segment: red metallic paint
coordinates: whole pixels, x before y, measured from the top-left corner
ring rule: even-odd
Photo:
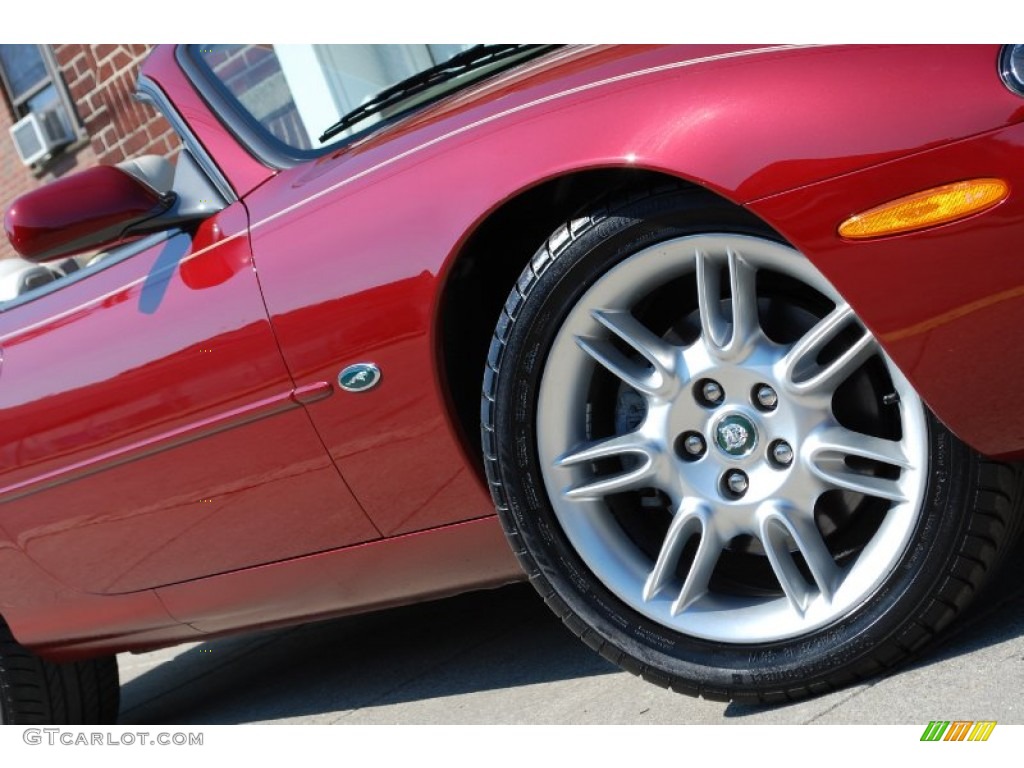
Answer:
[[[160,214],[168,208],[171,200],[162,196],[124,171],[112,166],[98,166],[57,180],[22,196],[7,211],[4,218],[4,227],[11,245],[24,257],[34,261],[43,261],[102,247],[117,242],[130,227]]]
[[[4,576],[2,584],[3,615],[14,627],[21,642],[54,659],[68,659],[122,648],[147,647],[201,639],[201,633],[173,618],[152,590],[115,596],[86,594],[61,584],[30,560],[0,526],[0,571]]]
[[[293,387],[273,338],[251,266],[213,287],[194,290],[180,280],[179,262],[200,273],[208,260],[219,270],[221,251],[248,257],[245,211],[237,204],[204,223],[193,238],[181,234],[0,316],[0,341],[4,354],[0,395],[0,426],[7,439],[0,448],[3,527],[10,541],[68,588],[97,593],[133,591],[368,540],[379,535],[354,502],[292,393]]]
[[[691,181],[750,208],[810,256],[850,300],[942,419],[974,446],[1002,454],[1024,451],[1024,429],[998,421],[1022,371],[1003,352],[1016,338],[1024,273],[997,244],[1021,241],[1022,204],[1019,194],[985,214],[936,230],[864,243],[841,242],[833,231],[846,216],[906,193],[961,178],[994,174],[1024,189],[1020,168],[1005,168],[1007,152],[1021,154],[1024,101],[1005,90],[995,73],[997,46],[791,48],[758,52],[725,46],[588,48],[559,52],[441,102],[319,160],[280,172],[262,166],[239,145],[180,71],[171,48],[157,48],[144,73],[161,87],[243,200],[201,226],[193,239],[181,235],[0,315],[0,435],[0,571],[12,579],[0,589],[0,610],[20,640],[54,657],[146,647],[192,637],[363,610],[512,580],[519,575],[481,485],[458,439],[437,368],[441,296],[468,239],[497,208],[546,180],[591,169],[649,169]],[[384,371],[379,387],[356,395],[330,392],[342,367],[369,358]],[[989,377],[982,399],[964,396],[983,377]]]
[[[267,627],[319,617],[337,616],[403,604],[411,601],[438,598],[465,591],[470,584],[475,588],[496,587],[522,578],[520,570],[494,518],[486,518],[402,536],[225,575],[162,588],[156,592],[170,613],[205,633],[226,633],[241,627]]]
[[[751,209],[776,224],[781,234],[813,259],[870,327],[928,404],[959,437],[987,455],[1016,458],[1024,454],[1024,411],[1006,405],[1014,401],[1019,382],[1024,379],[1024,359],[1014,352],[1024,345],[1024,263],[1007,243],[1024,243],[1024,166],[1007,162],[1007,157],[1024,156],[1024,125],[1016,125],[918,154],[886,165],[754,202]],[[835,227],[850,214],[939,183],[979,176],[1002,177],[1016,193],[995,208],[964,220],[915,233],[856,243],[840,238]]]

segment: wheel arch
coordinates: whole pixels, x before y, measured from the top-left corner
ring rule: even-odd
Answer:
[[[569,170],[518,190],[479,218],[460,240],[459,246],[448,261],[435,319],[436,352],[449,421],[481,483],[485,481],[479,434],[479,408],[482,378],[491,336],[508,293],[528,261],[549,236],[576,215],[599,204],[604,197],[644,191],[661,186],[684,187],[750,216],[751,222],[775,234],[781,242],[785,240],[767,223],[734,201],[700,183],[662,169],[627,166],[599,166]]]

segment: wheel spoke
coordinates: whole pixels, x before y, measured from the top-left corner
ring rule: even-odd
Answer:
[[[876,352],[877,345],[874,339],[866,332],[838,357],[821,367],[820,371],[805,384],[812,390],[832,392]]]
[[[709,349],[716,355],[721,355],[728,340],[728,328],[726,322],[722,316],[721,305],[720,269],[710,255],[698,250],[695,255],[696,261],[696,279],[702,338]]]
[[[808,566],[816,586],[823,597],[827,600],[831,600],[840,578],[840,570],[828,549],[819,529],[811,518],[792,516],[787,519],[790,534]]]
[[[705,504],[695,499],[684,499],[677,511],[667,533],[657,560],[644,586],[643,599],[648,602],[653,599],[673,582],[680,557],[686,545],[693,536],[698,535],[700,539],[695,556],[678,595],[670,608],[672,615],[677,615],[707,592],[708,584],[721,551],[721,544],[709,521],[709,512]]]
[[[635,389],[651,396],[668,396],[680,379],[678,369],[680,358],[675,347],[658,336],[626,310],[591,310],[590,316],[635,351],[643,360],[636,360],[626,355],[608,339],[580,336],[575,337],[577,345],[585,352],[614,375]]]
[[[649,465],[643,465],[632,470],[607,477],[599,478],[568,489],[564,493],[565,497],[573,500],[598,499],[611,494],[652,487],[654,482],[654,476]]]
[[[795,611],[802,617],[813,596],[810,588],[793,559],[789,546],[790,538],[785,527],[773,519],[769,519],[762,522],[760,538],[772,568],[783,591]]]
[[[822,454],[810,463],[811,471],[828,484],[835,487],[895,502],[906,502],[906,497],[897,480],[861,473],[851,469],[842,458],[834,454]]]
[[[681,360],[676,347],[657,335],[628,311],[618,310],[592,310],[591,316],[634,350],[648,362],[653,372],[653,376],[649,373],[651,386],[665,394],[671,383],[683,378],[678,371]]]
[[[702,251],[696,252],[696,277],[702,337],[707,347],[716,358],[733,361],[743,356],[760,333],[756,289],[756,270],[735,251],[731,249],[726,253],[731,295],[731,318],[724,318],[721,297],[721,269],[715,259]]]
[[[807,439],[804,449],[807,460],[807,465],[813,474],[830,486],[896,502],[906,501],[906,497],[897,479],[882,477],[851,467],[849,459],[868,460],[903,470],[911,468],[911,463],[905,454],[900,442],[862,434],[840,427],[830,427],[813,434]]]
[[[822,350],[853,322],[857,322],[852,310],[847,304],[841,304],[820,321],[799,340],[780,362],[780,377],[790,391],[798,394],[831,393],[869,358],[876,352],[877,345],[873,337],[862,329],[858,338],[838,355],[827,363],[821,364],[817,359]]]
[[[678,596],[671,606],[671,612],[673,616],[677,615],[707,593],[710,579],[713,573],[722,549],[722,544],[709,525],[705,524],[695,557]]]
[[[555,461],[556,466],[563,467],[607,458],[633,456],[639,459],[638,465],[620,473],[587,481],[564,491],[566,497],[573,500],[598,498],[614,493],[651,487],[655,479],[656,450],[637,431],[627,434],[589,443],[562,456]]]
[[[812,459],[821,453],[830,452],[850,457],[857,457],[905,469],[910,467],[911,463],[905,454],[902,445],[899,441],[876,437],[860,433],[838,426],[834,426],[819,431],[808,438],[808,450]]]
[[[788,513],[780,506],[771,504],[761,517],[761,540],[773,570],[793,608],[802,616],[811,602],[819,593],[826,601],[830,601],[840,580],[841,572],[825,543],[823,537],[811,518]],[[791,549],[791,544],[795,544],[795,548],[803,556],[815,585],[810,585],[798,566]]]
[[[564,467],[583,462],[618,456],[634,455],[640,457],[648,463],[653,463],[654,452],[649,442],[636,431],[625,434],[605,439],[590,442],[565,454],[557,459],[556,465]]]
[[[588,355],[614,375],[628,385],[641,392],[650,395],[656,394],[659,382],[655,380],[650,370],[647,366],[628,358],[607,340],[579,336],[575,336],[575,342]]]
[[[756,339],[760,331],[756,290],[756,271],[734,251],[729,250],[728,259],[732,299],[732,332],[727,351],[733,357],[741,355]]]

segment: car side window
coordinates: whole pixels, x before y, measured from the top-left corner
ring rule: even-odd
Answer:
[[[176,230],[156,233],[107,249],[95,251],[41,264],[36,264],[23,258],[11,258],[0,260],[0,311],[7,311],[75,283],[155,245],[171,236]]]

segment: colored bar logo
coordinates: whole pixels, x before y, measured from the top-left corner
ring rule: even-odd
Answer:
[[[920,739],[922,741],[987,741],[998,721],[931,721],[926,727]]]

